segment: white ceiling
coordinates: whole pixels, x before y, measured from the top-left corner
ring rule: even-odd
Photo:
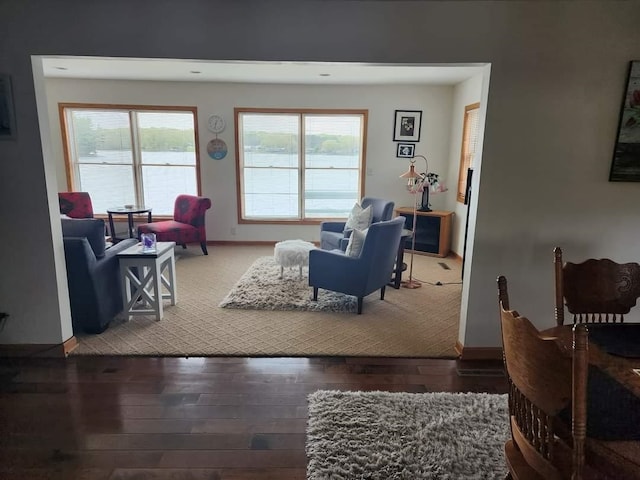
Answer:
[[[190,60],[90,57],[42,56],[45,77],[101,79],[175,81],[242,83],[326,84],[380,84],[414,84],[453,85],[480,73],[484,64],[445,64],[441,65],[337,63],[303,62],[274,62],[212,61]]]

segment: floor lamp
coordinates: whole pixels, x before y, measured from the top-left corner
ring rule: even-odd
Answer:
[[[409,279],[400,283],[405,288],[414,289],[419,288],[423,285],[418,281],[414,280],[412,273],[415,247],[418,195],[418,193],[422,194],[424,188],[425,188],[424,184],[427,177],[428,169],[428,162],[425,156],[417,155],[412,158],[409,170],[398,177],[400,178],[408,179],[407,184],[408,190],[413,194],[414,198],[413,206],[412,243],[409,273]],[[425,159],[426,171],[422,174],[415,173],[415,158],[418,157]]]

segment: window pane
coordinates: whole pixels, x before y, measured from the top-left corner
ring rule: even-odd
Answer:
[[[299,197],[297,191],[298,169],[244,168],[244,216],[255,218],[296,218],[299,214]]]
[[[135,196],[133,180],[132,166],[110,165],[88,165],[84,164],[79,166],[81,180],[81,184],[79,190],[89,192],[91,197],[94,213],[106,213],[107,208],[129,204],[135,204]]]
[[[140,142],[142,164],[153,164],[196,165],[194,119],[193,113],[154,112],[137,112],[138,131]]]
[[[361,130],[362,120],[361,116],[336,115],[324,116],[305,115],[304,119],[305,133],[305,143],[306,167],[320,166],[318,167],[338,166],[358,168],[361,149]],[[335,164],[332,164],[332,156],[340,157],[335,159]],[[349,160],[353,163],[343,164]]]
[[[78,162],[128,164],[132,164],[130,123],[128,112],[115,111],[73,110],[71,114],[72,127],[70,131],[73,151]]]
[[[196,175],[194,167],[172,166],[142,166],[142,172],[143,178],[145,206],[152,208],[153,215],[173,215],[175,199],[180,194],[186,194],[197,195]]]
[[[244,216],[250,218],[297,218],[299,214],[299,198],[298,187],[299,169],[298,148],[299,114],[240,114],[244,197]]]
[[[330,217],[347,217],[354,205],[358,200],[358,182],[359,174],[358,170],[339,170],[335,169],[327,170],[307,170],[305,174],[305,217],[315,218]]]
[[[240,119],[243,150],[243,156],[248,155],[244,164],[251,167],[249,152],[255,152],[289,154],[294,154],[297,159],[298,145],[299,115],[295,114],[255,114],[245,113],[240,115]]]

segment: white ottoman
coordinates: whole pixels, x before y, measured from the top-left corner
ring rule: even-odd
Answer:
[[[308,265],[309,255],[309,251],[316,248],[314,244],[303,240],[298,239],[296,240],[286,240],[275,244],[274,253],[274,257],[275,263],[281,266],[280,278],[283,278],[283,271],[284,267],[293,267],[298,266],[300,278],[302,278],[302,267]]]

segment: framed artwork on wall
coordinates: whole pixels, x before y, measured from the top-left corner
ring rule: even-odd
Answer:
[[[415,154],[415,144],[405,143],[398,143],[397,146],[397,151],[396,156],[399,158],[413,158]]]
[[[0,140],[12,140],[16,138],[16,132],[13,101],[10,76],[5,74],[0,74]]]
[[[609,181],[640,182],[640,61],[631,61],[620,116],[614,153],[610,172]]]
[[[395,110],[394,135],[393,140],[401,142],[418,142],[420,139],[421,121],[422,111],[402,110]]]

